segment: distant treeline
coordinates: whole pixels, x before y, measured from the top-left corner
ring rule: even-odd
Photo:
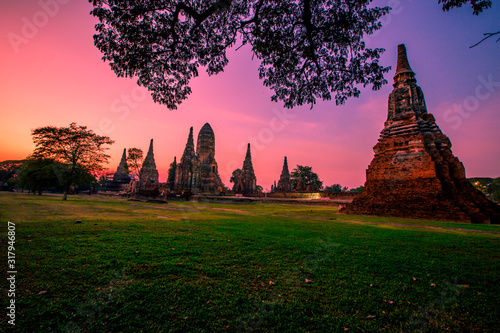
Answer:
[[[496,178],[478,177],[474,178],[470,178],[468,179],[471,183],[473,185],[479,190],[485,194],[488,198],[497,203],[500,203],[500,177]]]

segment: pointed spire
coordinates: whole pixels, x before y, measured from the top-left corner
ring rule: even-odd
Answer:
[[[186,163],[189,159],[189,161],[196,155],[195,152],[193,136],[193,127],[191,127],[190,130],[187,142],[185,148],[184,152],[181,158],[181,163]]]
[[[155,162],[154,159],[153,143],[153,139],[151,139],[148,151],[143,163],[143,166],[153,166],[156,168]]]
[[[243,166],[243,171],[246,169],[251,170],[252,174],[254,172],[253,170],[253,166],[252,162],[251,157],[250,143],[248,143],[246,155]]]
[[[284,192],[291,191],[292,187],[291,188],[290,176],[287,159],[286,155],[284,158],[284,162],[282,172],[279,180],[277,189]]]
[[[248,143],[246,155],[246,158],[244,159],[251,159],[251,156],[250,143]]]
[[[154,157],[153,146],[153,139],[151,139],[149,148],[146,156],[143,162],[142,169],[141,167],[140,174],[141,182],[143,182],[142,187],[147,183],[158,183],[158,172],[156,168],[156,165]]]
[[[256,193],[256,179],[252,163],[251,157],[250,142],[247,147],[246,157],[245,158],[242,169],[243,183],[244,186],[243,191],[245,195],[252,195]]]
[[[412,70],[409,64],[409,62],[407,56],[406,48],[404,44],[399,44],[398,48],[397,69],[394,78],[394,82],[395,82],[409,78],[414,78],[415,73]]]
[[[120,180],[127,180],[128,178],[128,172],[126,156],[126,149],[125,147],[120,161],[120,162],[114,175],[113,176],[113,180],[117,181]]]
[[[194,146],[193,133],[193,127],[190,127],[190,131],[189,133],[187,145]]]
[[[190,139],[192,142],[193,140],[193,127],[190,127],[190,130],[188,138],[188,143]]]
[[[148,155],[151,154],[153,154],[153,139],[150,140],[150,145],[148,151]]]
[[[287,157],[285,155],[284,159],[284,163],[282,172],[282,176],[284,174],[289,175],[289,170],[287,161]]]

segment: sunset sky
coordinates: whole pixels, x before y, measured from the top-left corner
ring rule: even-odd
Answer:
[[[384,28],[375,35],[367,38],[368,47],[381,47],[387,49],[381,60],[382,65],[394,67],[386,77],[389,83],[377,92],[363,87],[360,98],[349,99],[344,106],[336,106],[335,101],[319,102],[311,111],[309,105],[284,111],[281,104],[270,101],[271,91],[264,87],[258,77],[258,61],[253,61],[248,47],[227,52],[230,62],[223,73],[209,78],[204,72],[190,82],[194,93],[174,111],[153,102],[145,89],[137,87],[135,79],[117,78],[93,43],[94,25],[97,21],[89,13],[93,7],[86,1],[80,0],[21,0],[0,3],[0,61],[2,65],[0,96],[0,161],[26,158],[34,148],[31,136],[31,129],[47,125],[66,126],[72,122],[87,126],[99,134],[107,135],[116,141],[109,151],[111,156],[109,168],[115,170],[124,148],[136,147],[147,151],[150,139],[154,139],[155,158],[161,181],[166,181],[168,167],[175,155],[179,160],[185,147],[190,126],[194,127],[195,138],[205,122],[211,123],[216,139],[216,158],[223,181],[228,187],[231,171],[242,166],[247,142],[252,143],[252,158],[258,184],[268,189],[279,177],[285,155],[291,169],[298,164],[311,166],[326,186],[336,183],[352,188],[365,184],[365,171],[373,156],[373,150],[387,115],[387,101],[395,69],[397,44],[406,43],[410,64],[425,95],[428,111],[435,116],[438,126],[451,139],[453,152],[465,165],[467,177],[500,177],[500,43],[491,39],[472,49],[468,47],[481,39],[483,33],[500,30],[500,6],[495,1],[493,8],[475,17],[467,6],[444,14],[436,0],[408,0],[374,1],[374,5],[392,5],[393,11],[383,19]]]

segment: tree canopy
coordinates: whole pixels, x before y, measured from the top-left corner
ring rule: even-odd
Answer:
[[[346,192],[348,191],[348,187],[344,186],[344,187],[337,183],[330,186],[326,186],[324,190],[326,192],[338,193],[342,192]]]
[[[62,186],[57,172],[64,166],[57,165],[60,164],[49,158],[28,158],[19,173],[18,181],[17,183],[24,189],[28,189],[33,191],[33,193],[37,193],[42,196],[42,192],[50,188],[58,189]]]
[[[485,10],[491,8],[492,4],[492,0],[439,0],[439,3],[442,3],[442,7],[443,11],[448,11],[454,8],[460,8],[465,4],[470,3],[474,15],[478,15]],[[484,41],[496,35],[500,35],[500,31],[495,32],[483,33],[485,37],[475,44],[470,47],[472,48],[478,45]],[[500,41],[499,37],[496,42]]]
[[[107,163],[109,157],[105,152],[108,148],[104,145],[109,145],[115,142],[108,137],[95,134],[92,130],[88,130],[86,126],[79,126],[73,122],[67,127],[63,127],[47,126],[38,128],[32,131],[33,141],[36,146],[34,151],[30,158],[33,159],[50,159],[58,164],[57,175],[65,189],[63,200],[66,200],[69,188],[82,180],[86,174],[97,171],[102,170],[103,164]]]
[[[26,160],[8,160],[0,162],[0,187],[7,187],[11,192],[14,188],[14,187],[18,180],[18,175],[24,164],[25,164]]]
[[[230,178],[230,182],[236,185],[238,181],[238,178],[242,171],[239,167],[238,169],[235,169],[232,173],[231,177]]]
[[[334,98],[337,104],[342,104],[347,98],[361,94],[357,86],[371,85],[373,89],[378,89],[387,82],[383,76],[390,68],[379,65],[378,59],[384,50],[379,48],[368,49],[361,38],[381,28],[379,19],[389,12],[390,7],[370,7],[371,0],[342,1],[320,0],[296,0],[284,1],[262,0],[193,0],[187,1],[173,0],[139,1],[105,0],[89,0],[95,8],[90,13],[101,21],[95,27],[94,43],[118,77],[136,77],[139,85],[146,87],[151,93],[153,100],[174,110],[191,92],[189,81],[198,75],[198,67],[205,67],[209,75],[220,73],[228,63],[225,51],[237,43],[241,45],[250,45],[254,57],[260,60],[259,75],[265,85],[274,91],[272,101],[282,101],[287,108],[307,104],[314,105],[318,99],[327,100]]]
[[[321,190],[323,187],[323,182],[319,180],[319,176],[316,173],[312,171],[312,167],[306,166],[297,165],[296,169],[293,169],[291,175],[290,173],[290,177],[292,184],[292,188],[296,189],[300,179],[306,187],[310,185],[317,190]]]
[[[127,152],[127,158],[126,158],[129,169],[132,173],[138,177],[139,183],[141,179],[141,174],[140,172],[142,167],[143,159],[143,152],[141,149],[137,148],[129,148]]]
[[[449,11],[450,9],[463,7],[462,6],[465,4],[470,3],[473,11],[473,15],[477,15],[482,12],[486,9],[491,8],[492,4],[492,0],[439,0],[439,3],[442,3],[442,9],[445,11]]]
[[[500,177],[496,178],[491,178],[478,177],[474,178],[470,178],[468,179],[474,187],[482,192],[487,197],[491,200],[497,203],[500,203]]]

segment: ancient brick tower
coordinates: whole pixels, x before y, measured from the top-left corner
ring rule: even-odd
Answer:
[[[130,180],[128,176],[128,170],[126,160],[126,149],[125,147],[119,164],[116,171],[113,176],[113,181],[118,182],[127,182]]]
[[[197,146],[197,155],[199,160],[200,182],[199,187],[202,192],[217,192],[225,188],[219,175],[217,162],[215,160],[215,135],[209,123],[205,123],[198,135]]]
[[[178,191],[191,190],[197,188],[199,183],[199,160],[195,152],[194,142],[193,137],[193,127],[191,127],[190,130],[186,146],[180,162],[177,165],[175,181],[175,187]]]
[[[151,139],[149,149],[147,154],[142,165],[140,172],[141,186],[146,188],[150,184],[158,184],[158,173],[155,162],[154,158],[153,147],[153,139]]]
[[[394,79],[394,88],[388,99],[388,116],[378,142],[374,148],[375,155],[366,172],[367,178],[364,191],[345,208],[343,212],[355,214],[370,214],[382,216],[389,216],[468,221],[476,223],[499,223],[499,206],[490,201],[480,192],[473,187],[465,177],[464,165],[452,154],[450,140],[439,129],[432,114],[427,113],[423,92],[416,83],[415,74],[410,67],[404,45],[399,45],[397,67]]]
[[[238,180],[238,191],[236,191],[245,195],[254,195],[257,193],[256,184],[256,179],[251,158],[250,142],[247,147],[247,150],[241,173]]]
[[[176,156],[174,156],[174,161],[172,162],[168,171],[167,186],[169,189],[173,189],[175,185],[175,181],[176,175],[177,165]]]
[[[282,172],[277,186],[276,191],[287,192],[293,191],[292,190],[292,184],[290,180],[290,175],[287,161],[287,157],[285,155],[284,160],[284,162]]]

